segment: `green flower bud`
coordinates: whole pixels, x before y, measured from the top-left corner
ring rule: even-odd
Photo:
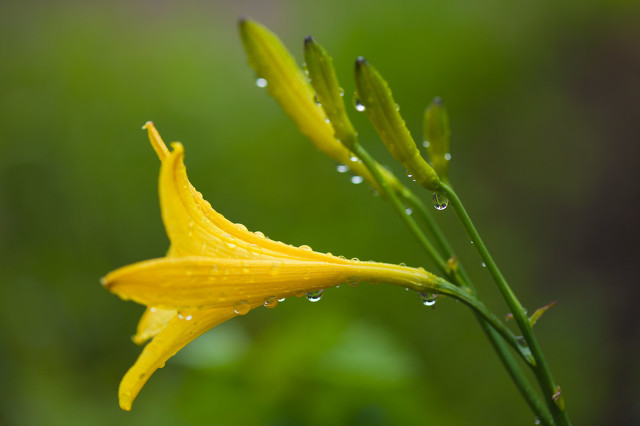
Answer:
[[[317,43],[310,35],[304,40],[304,57],[308,73],[313,87],[316,93],[316,100],[321,106],[331,123],[335,132],[335,137],[343,143],[346,147],[351,149],[357,138],[357,134],[352,125],[347,115],[343,98],[344,94],[344,90],[340,87],[334,68],[332,64],[333,60],[322,46]]]
[[[448,115],[440,97],[436,97],[427,109],[425,110],[423,124],[424,144],[434,169],[442,179],[447,179],[449,164],[451,157],[450,150],[450,131]]]
[[[406,169],[410,177],[429,190],[438,191],[440,187],[440,179],[435,171],[422,157],[399,112],[399,108],[393,98],[387,83],[373,66],[368,63],[364,58],[360,57],[356,60],[355,77],[359,99],[373,125],[390,152]]]

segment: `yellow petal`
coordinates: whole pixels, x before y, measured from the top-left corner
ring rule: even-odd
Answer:
[[[177,311],[173,309],[165,309],[154,307],[148,307],[143,314],[138,324],[136,335],[134,335],[132,339],[136,344],[141,345],[161,331],[171,319],[177,315]]]
[[[152,121],[148,121],[142,128],[148,131],[148,136],[152,145],[160,160],[162,160],[169,155],[169,151],[166,146],[155,127]]]
[[[261,234],[250,232],[242,225],[230,222],[212,208],[193,187],[189,182],[183,162],[184,148],[180,143],[172,143],[173,151],[163,160],[160,177],[160,196],[162,215],[166,230],[172,245],[171,256],[205,256],[250,259],[268,259],[272,257],[313,260],[342,264],[347,261],[340,258],[302,248],[292,246],[266,238]]]
[[[130,410],[133,402],[143,386],[155,370],[164,366],[166,361],[186,345],[205,332],[219,324],[237,315],[231,308],[218,308],[214,309],[200,310],[184,314],[180,317],[174,316],[143,350],[135,363],[124,376],[119,387],[119,398],[121,409]]]
[[[238,303],[262,303],[272,297],[289,297],[296,294],[323,289],[347,282],[363,280],[391,283],[420,291],[433,290],[438,278],[422,269],[381,263],[349,261],[345,264],[335,264],[317,261],[220,259],[201,257],[153,259],[124,267],[110,273],[105,277],[103,283],[107,289],[125,299],[130,299],[142,304],[167,308],[182,309],[213,307],[232,307]]]

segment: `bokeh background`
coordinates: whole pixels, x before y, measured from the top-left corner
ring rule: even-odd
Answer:
[[[158,161],[140,126],[153,119],[165,139],[183,141],[191,181],[223,215],[275,239],[353,257],[428,267],[419,248],[388,207],[363,184],[354,185],[304,139],[264,90],[257,88],[236,31],[236,19],[244,13],[274,29],[300,60],[303,37],[311,33],[331,52],[348,97],[353,92],[353,59],[362,54],[386,76],[412,133],[421,140],[421,112],[434,96],[444,97],[452,122],[452,178],[490,248],[525,305],[531,310],[554,300],[559,302],[535,327],[576,425],[632,425],[640,422],[638,287],[639,195],[640,9],[637,1],[352,1],[4,1],[0,8],[0,425],[401,425],[526,425],[535,422],[468,310],[451,300],[440,300],[433,310],[420,305],[417,295],[382,285],[328,289],[319,304],[293,297],[272,310],[262,308],[220,326],[198,339],[153,376],[128,414],[117,405],[117,383],[141,350],[129,340],[143,307],[124,302],[102,289],[98,278],[117,267],[164,254],[168,244],[160,218],[157,196]],[[449,209],[436,213],[492,309],[501,314],[508,313]],[[364,115],[351,115],[369,151],[403,177],[404,173],[384,150]]]

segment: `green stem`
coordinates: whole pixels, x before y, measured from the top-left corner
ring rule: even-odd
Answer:
[[[436,264],[439,269],[446,271],[447,267],[446,263],[438,253],[436,249],[426,237],[416,222],[411,216],[407,214],[404,206],[395,192],[381,174],[377,164],[364,148],[357,142],[351,148],[354,154],[359,158],[371,173],[374,178],[379,185],[385,196],[390,202],[405,224],[416,237],[421,245]]]
[[[439,227],[418,197],[406,188],[397,194],[390,187],[380,172],[374,160],[362,146],[356,142],[352,148],[353,152],[360,158],[369,170],[381,189],[385,198],[389,200],[396,211],[443,273],[449,275],[459,284],[467,288],[475,295],[475,289],[461,264],[459,266],[458,273],[447,270],[446,262],[431,244],[413,218],[406,215],[405,206],[409,206],[421,216],[423,222],[434,237],[440,249],[445,256],[449,257],[453,254],[453,250]],[[554,424],[546,421],[550,416],[531,387],[516,361],[500,339],[503,334],[506,340],[513,346],[520,355],[527,359],[527,354],[524,354],[512,335],[500,321],[495,321],[497,325],[490,325],[491,321],[484,320],[479,312],[475,314],[481,326],[514,382],[534,412],[546,424],[551,425]],[[404,204],[400,201],[399,196],[404,200]]]
[[[541,421],[544,425],[554,425],[555,423],[546,407],[530,384],[528,379],[523,372],[520,366],[504,344],[499,333],[479,315],[475,314],[480,325],[519,391],[534,413]],[[418,213],[423,222],[434,237],[441,251],[447,256],[453,256],[454,252],[446,237],[440,228],[419,198],[409,190],[407,189],[399,195],[414,211]],[[458,269],[462,279],[475,296],[476,288],[460,262]]]
[[[462,203],[455,192],[447,184],[442,184],[441,191],[449,200],[465,230],[481,256],[507,304],[511,310],[515,320],[523,335],[530,349],[535,362],[533,370],[544,395],[544,399],[554,419],[559,426],[563,426],[571,424],[565,409],[562,394],[554,399],[554,395],[558,390],[547,363],[530,324],[527,315],[522,306],[503,276],[473,224]]]
[[[533,361],[528,348],[520,345],[514,335],[504,323],[499,319],[478,299],[463,289],[439,277],[436,290],[441,293],[451,296],[470,306],[474,310],[501,335],[504,340],[508,343],[529,363]]]
[[[495,330],[488,324],[479,317],[479,321],[481,326],[511,377],[516,384],[521,394],[531,409],[544,425],[551,426],[556,425],[547,408],[540,399],[538,393],[529,385],[529,380],[524,374],[514,358],[513,358]]]

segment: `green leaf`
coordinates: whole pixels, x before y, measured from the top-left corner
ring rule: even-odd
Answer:
[[[355,74],[356,84],[359,100],[365,108],[367,115],[389,151],[406,169],[410,177],[429,190],[436,191],[440,190],[440,179],[435,171],[422,157],[399,112],[399,107],[395,102],[387,83],[373,66],[368,63],[364,58],[360,57],[356,60]]]

